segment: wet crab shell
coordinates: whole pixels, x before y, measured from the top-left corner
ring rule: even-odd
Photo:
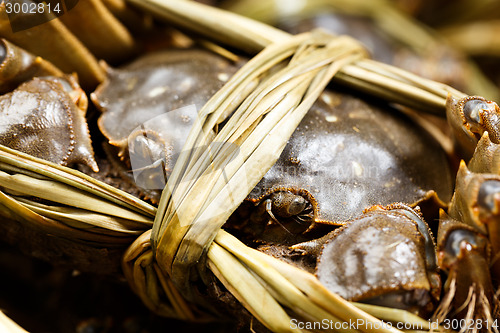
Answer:
[[[194,104],[198,110],[216,93],[237,69],[227,60],[208,51],[197,49],[177,49],[149,54],[120,69],[107,68],[107,79],[91,96],[92,101],[103,113],[98,122],[99,128],[111,144],[121,147],[126,147],[129,135],[141,125],[156,117],[185,106]]]
[[[223,57],[202,49],[172,49],[145,55],[132,63],[120,69],[107,68],[107,79],[91,96],[92,101],[103,112],[98,121],[99,128],[111,145],[115,147],[122,163],[114,156],[107,156],[118,168],[122,177],[139,189],[143,196],[150,199],[154,202],[158,201],[161,192],[180,152],[199,110],[225,83],[234,73],[238,67]],[[107,155],[116,154],[106,146]]]
[[[48,77],[35,78],[22,84],[12,92],[0,96],[0,143],[20,151],[63,165],[70,165],[76,163],[86,164],[94,170],[98,171],[94,156],[85,115],[87,108],[87,99],[85,93],[80,88],[73,77],[68,76],[64,78]]]
[[[325,92],[307,114],[293,134],[277,162],[265,175],[249,196],[250,200],[258,203],[269,196],[276,189],[306,190],[314,197],[316,213],[313,218],[317,221],[344,221],[358,216],[364,208],[377,204],[386,205],[395,202],[415,203],[427,196],[430,190],[436,191],[441,199],[447,201],[451,198],[452,179],[445,154],[439,144],[428,134],[404,116],[391,109],[382,109],[344,93]]]
[[[404,209],[385,210],[375,207],[360,218],[353,220],[326,236],[327,240],[322,247],[316,268],[316,274],[323,285],[346,299],[401,308],[416,312],[432,310],[431,300],[439,295],[440,280],[436,270],[434,244],[424,221],[415,222],[422,217],[410,210]],[[425,224],[423,233],[418,223]],[[427,243],[432,245],[429,249]]]
[[[373,13],[357,14],[352,12],[348,13],[341,10],[329,10],[321,7],[302,17],[298,16],[287,17],[287,13],[281,13],[280,26],[285,30],[295,34],[320,28],[327,30],[337,35],[345,35],[352,36],[363,44],[369,51],[373,59],[396,66],[430,79],[448,84],[461,90],[467,91],[467,72],[463,70],[468,66],[465,57],[454,49],[442,43],[436,43],[427,46],[432,52],[422,51],[422,46],[416,46],[403,39],[391,29],[384,28],[377,17],[372,16]]]

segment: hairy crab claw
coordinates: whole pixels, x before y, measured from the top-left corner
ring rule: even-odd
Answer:
[[[499,302],[493,286],[490,274],[490,264],[491,248],[487,238],[472,227],[450,217],[442,210],[438,235],[438,244],[437,248],[439,267],[448,274],[447,279],[444,285],[444,296],[433,316],[435,320],[442,321],[446,318],[452,317],[470,322],[482,321],[485,328],[489,327],[488,332],[494,331],[494,318],[498,317]]]

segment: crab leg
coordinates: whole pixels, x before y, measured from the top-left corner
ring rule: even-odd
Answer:
[[[465,318],[466,321],[487,320],[491,328],[493,321],[493,315],[498,309],[498,300],[495,295],[489,271],[489,256],[490,248],[486,237],[472,227],[451,218],[441,211],[438,239],[438,256],[439,266],[448,273],[448,278],[444,286],[445,295],[435,314],[435,319],[442,322],[450,313],[459,318]]]

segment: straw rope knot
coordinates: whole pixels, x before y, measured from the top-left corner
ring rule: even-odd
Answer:
[[[318,30],[292,37],[281,43],[271,44],[247,63],[199,112],[199,117],[189,135],[188,139],[163,192],[152,231],[144,234],[130,247],[125,256],[124,270],[134,289],[150,307],[165,314],[182,318],[195,316],[191,311],[185,312],[189,307],[186,300],[198,302],[196,293],[191,291],[191,283],[199,274],[203,275],[207,266],[217,265],[211,255],[211,245],[227,219],[279,157],[287,141],[305,114],[332,78],[344,65],[352,63],[366,56],[366,52],[360,44],[350,37],[332,35]],[[159,303],[158,293],[160,285],[168,299],[169,307]],[[213,129],[230,114],[231,116],[224,128],[217,133]],[[153,286],[153,273],[157,274],[157,285]]]

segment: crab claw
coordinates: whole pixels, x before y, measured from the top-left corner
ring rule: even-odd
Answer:
[[[133,175],[138,186],[145,189],[156,190],[160,190],[164,188],[168,177],[172,170],[173,166],[172,155],[173,148],[168,140],[155,131],[145,129],[135,131],[129,136],[128,143],[128,151]]]
[[[484,132],[481,138],[478,143],[473,156],[469,162],[468,167],[470,171],[478,173],[490,173],[500,175],[500,144],[493,143],[490,138],[488,132]]]
[[[479,233],[476,229],[448,216],[445,212],[441,210],[437,250],[439,267],[447,273],[448,277],[444,286],[445,294],[434,315],[434,319],[441,321],[451,313],[456,319],[464,319],[468,322],[476,321],[489,322],[488,328],[493,326],[493,315],[498,309],[498,300],[495,295],[489,269],[489,259],[491,250],[487,238]]]
[[[496,143],[500,143],[500,108],[495,102],[489,101],[479,96],[468,96],[458,100],[449,93],[446,103],[446,110],[448,121],[452,129],[459,148],[466,158],[471,158],[477,143],[485,131],[488,132],[492,142]]]
[[[474,173],[470,172],[462,161],[457,175],[456,190],[451,202],[448,214],[453,218],[463,222],[488,238],[492,248],[493,254],[491,269],[494,280],[500,280],[500,175]]]

